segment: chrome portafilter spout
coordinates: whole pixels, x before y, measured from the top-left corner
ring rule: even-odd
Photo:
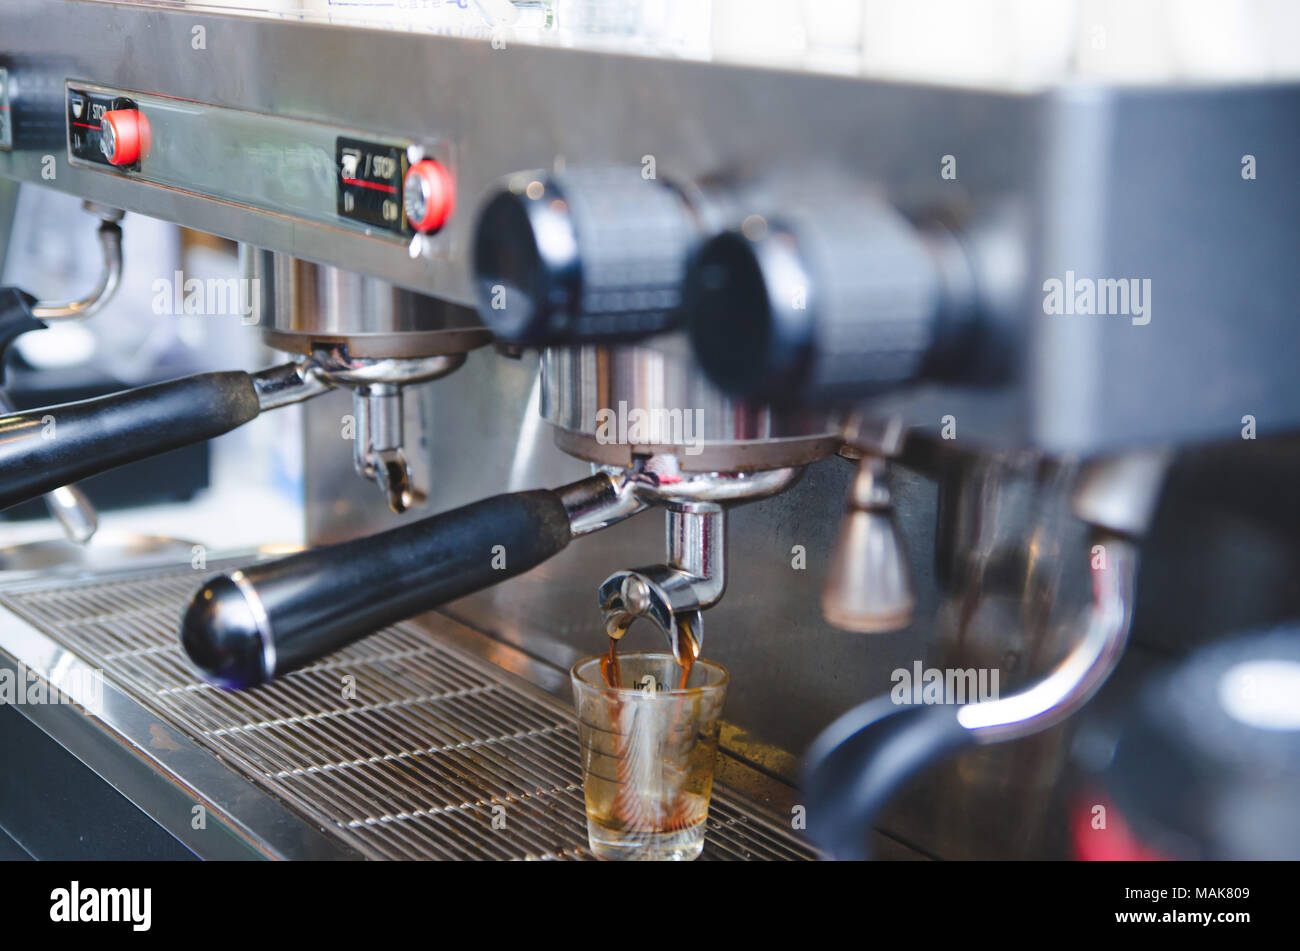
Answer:
[[[401,514],[425,496],[427,488],[412,485],[410,468],[404,452],[404,387],[437,379],[452,372],[465,362],[465,353],[456,353],[425,357],[366,358],[350,356],[346,343],[317,348],[312,358],[313,371],[331,385],[350,389],[353,397],[354,421],[354,464],[359,475],[377,483],[393,513]]]
[[[868,858],[867,833],[880,810],[906,782],[942,758],[977,745],[1002,742],[1035,734],[1061,723],[1086,703],[1111,673],[1123,652],[1132,616],[1139,541],[1152,517],[1169,459],[1164,451],[1149,451],[1094,461],[1083,467],[1073,493],[1074,515],[1090,526],[1093,601],[1079,638],[1063,659],[1042,678],[1011,695],[964,705],[901,705],[888,695],[876,698],[844,714],[821,733],[806,754],[803,787],[807,793],[809,832],[830,857],[845,859]]]
[[[685,506],[674,505],[667,510],[669,547],[668,561],[663,564],[614,572],[599,587],[598,598],[605,630],[611,639],[620,640],[638,617],[651,620],[667,638],[670,651],[678,658],[697,658],[702,647],[703,631],[701,611],[717,602],[725,588],[725,512],[717,505],[705,504],[692,511]]]
[[[750,473],[717,473],[682,475],[676,471],[675,456],[653,457],[627,476],[635,494],[648,504],[661,505],[666,511],[667,562],[613,573],[598,587],[598,600],[605,629],[611,639],[620,640],[638,617],[650,620],[666,637],[671,651],[677,658],[698,658],[703,640],[702,611],[720,601],[726,586],[726,504],[734,505],[771,496],[792,486],[802,474],[801,466]]]
[[[285,254],[243,245],[240,249],[241,271],[255,289],[253,316],[268,347],[309,357],[316,374],[331,385],[352,391],[354,462],[357,473],[378,486],[391,512],[401,514],[428,496],[429,486],[414,486],[404,447],[404,396],[406,387],[439,379],[463,365],[468,351],[487,344],[492,337],[470,310],[358,273],[299,259]]]

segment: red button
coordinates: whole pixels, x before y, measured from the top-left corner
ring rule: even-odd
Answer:
[[[101,148],[109,162],[116,166],[128,166],[137,162],[149,150],[149,126],[146,118],[134,109],[109,110],[103,114],[101,122]]]
[[[454,207],[454,187],[450,174],[436,160],[424,159],[411,166],[404,179],[404,210],[411,227],[418,232],[427,233],[436,231],[445,224]]]

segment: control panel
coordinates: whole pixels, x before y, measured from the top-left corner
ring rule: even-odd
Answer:
[[[334,127],[330,125],[70,81],[66,87],[67,150],[72,163],[280,215],[285,215],[402,243],[437,233],[450,219],[455,203],[450,147],[446,142],[422,143]]]
[[[88,91],[70,89],[67,98],[67,116],[70,154],[81,161],[123,168],[138,169],[142,146],[142,126],[148,120],[143,120],[135,102],[128,97]]]

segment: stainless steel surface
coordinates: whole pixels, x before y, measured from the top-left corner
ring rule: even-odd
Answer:
[[[1184,441],[1236,435],[1244,404],[1294,408],[1296,381],[1274,340],[1290,338],[1298,277],[1286,252],[1296,235],[1296,195],[1283,175],[1235,182],[1215,156],[1222,140],[1257,142],[1274,168],[1294,165],[1300,146],[1293,122],[1300,84],[1034,85],[1031,92],[983,91],[546,48],[390,31],[340,29],[318,23],[67,0],[12,0],[0,14],[0,45],[14,90],[61,88],[69,77],[230,110],[358,130],[385,140],[453,144],[458,211],[436,237],[446,256],[412,255],[398,242],[289,214],[277,214],[109,170],[62,165],[53,181],[44,176],[47,156],[62,157],[65,141],[50,142],[49,126],[14,124],[14,148],[0,153],[0,174],[360,273],[465,306],[474,299],[468,264],[472,209],[503,175],[567,162],[633,164],[650,155],[662,180],[699,183],[745,169],[763,181],[837,180],[879,192],[904,214],[959,219],[966,235],[993,231],[1008,236],[970,251],[974,271],[1016,275],[1000,298],[988,348],[1011,366],[1011,383],[1000,393],[946,386],[925,387],[873,406],[873,411],[902,410],[914,426],[951,414],[962,420],[964,438],[999,447],[1034,445],[1057,452],[1097,452],[1163,440]],[[1044,284],[1067,276],[1150,280],[1158,301],[1153,319],[1045,313]],[[1224,334],[1221,315],[1239,310],[1241,287],[1259,288],[1247,332]],[[1300,422],[1300,408],[1260,416],[1261,433],[1282,432]],[[263,160],[276,168],[295,169],[292,148],[271,146]],[[13,102],[15,118],[46,108],[38,96]],[[935,167],[946,155],[960,157],[960,174],[947,180]],[[225,59],[221,70],[196,68],[217,49]],[[194,52],[187,44],[201,27],[208,49]],[[229,143],[205,140],[199,126],[195,147],[226,148]],[[120,33],[134,37],[131,44],[101,42]],[[362,71],[337,69],[341,62],[366,63]],[[1224,366],[1253,368],[1248,372],[1216,373]]]
[[[671,554],[675,552],[684,558],[683,564],[701,566],[700,553],[687,554],[683,549],[683,538],[673,530],[673,513],[717,511],[723,503],[743,503],[770,497],[794,485],[803,473],[799,468],[772,469],[755,472],[678,473],[675,457],[657,456],[640,461],[632,468],[607,467],[588,478],[555,489],[570,519],[572,536],[579,537],[621,522],[653,505],[663,505],[668,513],[668,546]]]
[[[318,367],[306,361],[297,361],[279,365],[250,374],[261,411],[277,408],[317,396],[332,388],[328,379],[318,371]]]
[[[830,571],[821,597],[822,611],[827,620],[838,628],[859,633],[878,633],[905,628],[911,624],[915,605],[907,547],[895,520],[888,461],[879,455],[865,455],[858,461],[858,471],[849,494],[848,509],[842,519],[839,536],[830,557]]]
[[[667,563],[688,579],[693,606],[702,608],[712,606],[724,595],[726,584],[726,511],[715,503],[679,503],[668,505],[666,513],[666,535]]]
[[[795,466],[748,471],[701,472],[679,471],[680,459],[673,455],[651,457],[627,475],[631,490],[644,501],[666,505],[700,503],[739,503],[765,499],[785,491],[798,482],[804,470]]]
[[[67,65],[52,65],[59,88],[69,79],[296,123],[357,130],[383,140],[454,144],[458,210],[438,237],[450,251],[448,258],[411,259],[405,246],[346,227],[263,210],[98,169],[62,168],[52,186],[115,204],[136,211],[304,258],[358,271],[469,306],[473,299],[466,262],[474,208],[494,183],[515,170],[550,166],[561,156],[582,155],[584,162],[641,164],[642,155],[655,155],[662,179],[687,182],[761,155],[769,165],[794,169],[827,157],[866,176],[891,164],[883,141],[879,152],[861,148],[861,131],[945,102],[942,121],[912,141],[929,157],[956,151],[964,156],[963,177],[1011,183],[1018,161],[1002,164],[1004,145],[1029,128],[1032,97],[900,87],[848,77],[797,75],[782,71],[512,45],[501,51],[486,41],[416,33],[349,29],[292,19],[251,19],[199,9],[146,8],[55,0],[17,0],[5,6],[2,36],[15,38],[0,53],[23,53],[24,63],[68,56]],[[39,183],[41,154],[16,141],[14,151],[0,156],[0,173]],[[304,187],[297,153],[264,137],[264,167],[296,170],[282,185]],[[229,131],[196,123],[187,142],[202,142],[214,165],[232,149]],[[899,169],[916,185],[933,186],[933,168]],[[229,178],[239,174],[241,153],[215,170]],[[191,51],[192,30],[203,28],[207,50]],[[225,59],[221,70],[198,68],[218,50]],[[133,37],[132,49],[100,39],[120,33]],[[339,69],[339,63],[365,63],[364,69]],[[895,88],[902,93],[894,105],[884,99]]]
[[[257,290],[252,321],[262,328],[264,340],[273,348],[308,354],[322,346],[343,345],[351,357],[378,360],[394,358],[420,358],[462,353],[488,343],[490,336],[470,310],[351,271],[241,245],[241,268]]]
[[[620,639],[637,618],[649,619],[663,632],[675,657],[698,656],[703,644],[702,610],[717,603],[726,588],[726,512],[720,505],[710,502],[676,503],[665,506],[667,562],[635,569],[616,571],[602,582],[597,592],[604,628],[611,638]]]
[[[605,630],[612,639],[619,640],[638,617],[651,620],[665,635],[674,656],[698,656],[703,638],[702,610],[717,604],[725,590],[726,501],[735,504],[766,498],[797,482],[802,469],[772,469],[751,473],[681,473],[676,455],[657,455],[639,459],[632,470],[606,470],[618,492],[665,508],[667,562],[613,573],[597,587],[597,600]],[[594,524],[603,527],[614,522],[609,513],[622,513],[626,508],[616,500],[606,501],[605,512],[590,512],[591,505],[583,500],[579,492],[577,510],[584,535]],[[574,487],[566,487],[565,493],[574,497]]]
[[[193,192],[261,212],[302,219],[386,241],[403,252],[411,236],[339,215],[336,155],[341,138],[359,139],[403,153],[411,144],[408,139],[368,135],[360,129],[217,106],[198,99],[179,99],[166,95],[167,90],[115,87],[82,81],[83,76],[65,76],[69,95],[102,94],[106,100],[131,99],[147,130],[138,162],[129,163],[131,179],[167,188]],[[380,220],[390,227],[401,226],[401,200],[395,195],[384,202]],[[102,155],[113,155],[112,126],[94,127],[97,115],[81,116],[87,127],[100,130]],[[71,149],[67,155],[71,163],[102,174],[119,174]],[[395,171],[383,178],[392,180]]]
[[[92,571],[106,571],[123,564],[140,565],[171,563],[191,557],[196,543],[179,539],[105,531],[98,532],[85,544],[59,539],[36,541],[0,548],[0,582],[9,581],[19,576],[35,575],[39,573],[65,577],[72,573]]]
[[[391,511],[400,515],[426,495],[426,487],[413,484],[404,448],[404,387],[438,379],[460,367],[466,358],[461,352],[419,357],[373,358],[353,356],[347,343],[333,346],[316,343],[310,363],[311,373],[328,383],[348,387],[353,394],[354,464],[358,474],[378,485]]]
[[[586,858],[586,826],[573,715],[568,707],[493,664],[413,624],[393,627],[269,686],[246,692],[225,692],[202,683],[187,666],[175,638],[175,624],[198,574],[187,566],[117,578],[87,577],[73,583],[40,581],[0,589],[0,604],[92,666],[102,667],[111,686],[152,713],[156,728],[211,753],[228,765],[227,776],[207,775],[208,787],[194,790],[237,826],[240,806],[226,797],[246,780],[305,820],[269,839],[268,854],[294,857],[294,836],[315,827],[336,843],[336,852],[371,858]],[[814,854],[795,834],[727,790],[716,790],[710,816],[705,858],[808,859]]]
[[[377,485],[391,510],[400,515],[426,494],[427,487],[414,484],[403,446],[404,387],[444,377],[464,363],[464,352],[486,343],[489,337],[471,315],[454,306],[362,275],[241,245],[241,268],[254,290],[252,322],[262,325],[264,339],[271,347],[310,355],[297,375],[317,389],[340,384],[353,392],[353,458],[357,473]],[[279,400],[295,389],[292,378],[277,372],[277,380],[283,375],[287,386],[272,382],[265,387],[267,397]],[[314,394],[303,391],[296,398]]]
[[[698,608],[676,603],[691,600],[688,582],[668,566],[660,565],[636,570],[619,570],[601,582],[597,592],[603,628],[612,640],[621,640],[637,619],[648,619],[666,638],[670,654],[678,658],[699,656],[703,640],[702,614]]]
[[[354,465],[361,476],[376,483],[387,499],[390,509],[398,513],[406,511],[414,501],[416,492],[411,483],[409,470],[403,451],[403,402],[400,387],[389,384],[373,384],[353,390],[353,406],[357,432],[354,437]]]
[[[632,492],[632,484],[617,470],[597,473],[593,476],[555,490],[561,501],[569,518],[571,534],[576,538],[610,526],[644,510],[648,504]]]
[[[38,675],[76,702],[21,705],[18,710],[61,746],[95,772],[194,853],[209,859],[298,858],[329,859],[358,858],[356,853],[288,810],[283,804],[236,775],[201,744],[172,726],[78,655],[21,616],[0,605],[0,665],[16,677]],[[144,605],[132,620],[135,629],[159,628],[161,619]],[[74,688],[99,682],[99,697],[78,696]],[[88,715],[84,702],[93,702],[94,715]],[[199,829],[195,820],[201,813],[205,820]]]
[[[360,356],[352,353],[350,347],[346,343],[336,346],[321,345],[313,348],[313,372],[334,384],[361,389],[377,386],[406,386],[439,379],[462,365],[465,358],[463,353],[452,353],[429,356],[381,358]]]
[[[765,405],[729,398],[710,385],[672,341],[654,346],[604,345],[546,348],[541,358],[541,416],[556,428],[556,443],[568,453],[600,464],[632,467],[635,455],[676,454],[681,469],[689,472],[764,469],[801,465],[831,453],[840,441],[828,413],[809,410],[779,410]]]
[[[1166,448],[1155,448],[1092,461],[1082,468],[1074,491],[1073,508],[1080,519],[1100,528],[1133,536],[1142,536],[1154,515],[1172,458],[1172,452]]]

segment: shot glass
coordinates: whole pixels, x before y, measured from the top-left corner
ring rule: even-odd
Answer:
[[[705,660],[695,661],[685,684],[680,684],[681,670],[671,653],[631,652],[618,655],[622,684],[606,686],[600,656],[578,662],[571,671],[576,706],[590,849],[598,859],[693,861],[703,850],[721,716],[729,676],[724,666]]]

